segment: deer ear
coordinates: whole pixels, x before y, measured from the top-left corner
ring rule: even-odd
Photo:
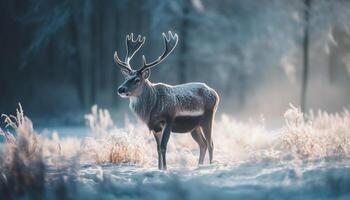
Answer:
[[[146,70],[142,72],[142,76],[144,79],[148,79],[150,75],[150,69],[146,69]]]
[[[130,72],[126,69],[122,68],[121,67],[121,72],[124,77],[128,76]]]

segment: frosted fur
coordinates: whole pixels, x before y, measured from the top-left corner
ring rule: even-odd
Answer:
[[[153,84],[147,80],[146,80],[142,90],[142,94],[139,96],[130,98],[130,105],[131,110],[135,112],[138,117],[147,124],[149,123],[151,113],[163,113],[172,112],[176,116],[198,116],[203,115],[206,108],[206,104],[215,104],[216,102],[217,96],[216,92],[203,83],[191,83],[174,86],[169,85],[161,83]]]
[[[136,97],[131,97],[129,106],[132,111],[137,114],[137,115],[142,121],[147,122],[149,121],[150,115],[151,112],[155,105],[156,101],[156,97],[157,93],[152,85],[149,81],[146,81],[144,86],[143,87],[143,91],[141,95]]]

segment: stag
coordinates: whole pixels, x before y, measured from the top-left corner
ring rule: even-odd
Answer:
[[[165,46],[164,51],[159,58],[151,62],[147,62],[145,56],[143,56],[143,66],[136,70],[132,69],[129,62],[145,42],[145,38],[139,35],[135,39],[132,33],[126,37],[126,56],[123,62],[115,51],[114,58],[115,62],[121,67],[121,71],[125,78],[125,80],[118,89],[118,94],[124,98],[129,98],[130,102],[129,107],[148,127],[153,134],[157,145],[158,159],[158,168],[161,170],[166,170],[166,151],[167,145],[171,132],[178,133],[183,133],[190,132],[194,140],[198,143],[200,151],[199,160],[198,164],[203,164],[207,148],[209,153],[209,160],[211,164],[213,160],[213,148],[212,131],[213,121],[219,101],[219,97],[215,90],[202,83],[194,82],[172,86],[162,83],[152,83],[149,81],[150,69],[161,63],[174,49],[178,42],[178,35],[169,31],[168,34],[162,33]]]

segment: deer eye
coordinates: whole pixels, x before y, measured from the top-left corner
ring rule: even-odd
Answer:
[[[139,83],[140,82],[140,78],[136,78],[135,77],[134,82]]]

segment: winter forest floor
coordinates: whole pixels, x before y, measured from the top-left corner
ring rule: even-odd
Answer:
[[[199,150],[189,134],[172,134],[167,151],[168,171],[157,170],[157,159],[154,138],[142,123],[132,124],[126,118],[124,127],[117,127],[111,118],[108,110],[99,109],[94,105],[90,114],[86,115],[88,133],[59,137],[60,133],[46,131],[38,133],[33,127],[31,120],[25,116],[20,106],[15,116],[2,115],[7,127],[0,132],[6,138],[1,145],[0,168],[0,199],[115,199],[281,199],[350,199],[350,156],[350,113],[346,109],[342,113],[332,114],[321,112],[304,114],[292,105],[284,114],[285,123],[280,129],[268,130],[263,123],[240,122],[226,115],[217,116],[213,133],[215,149],[214,154],[214,164],[210,165],[197,166]],[[78,132],[86,130],[81,128]]]

